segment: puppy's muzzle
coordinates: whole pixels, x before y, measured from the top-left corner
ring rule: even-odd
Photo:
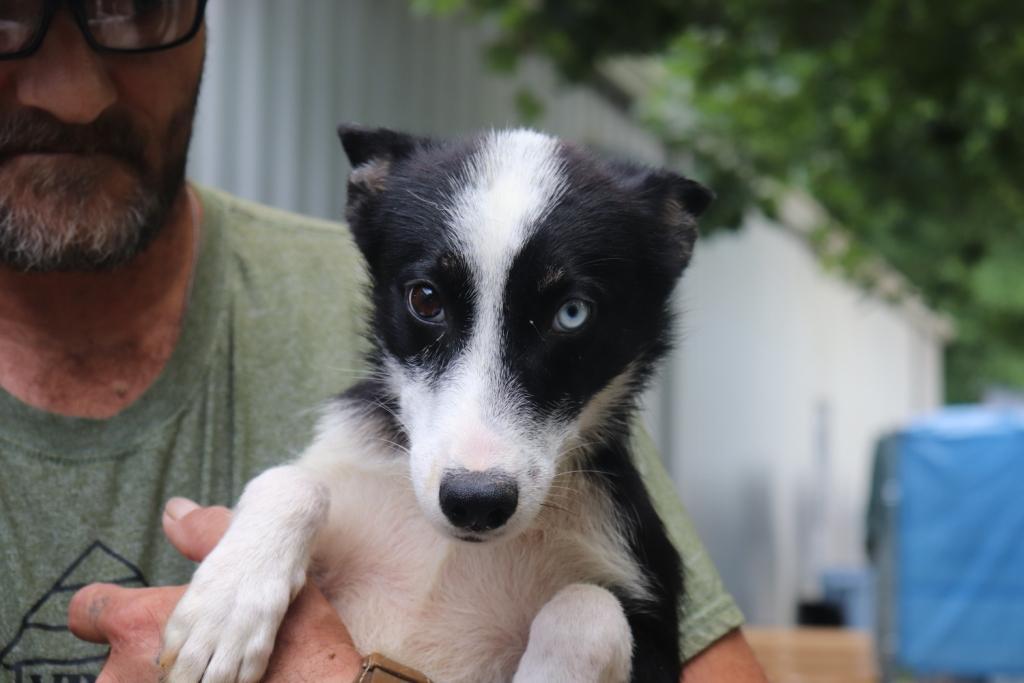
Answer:
[[[461,469],[446,471],[442,477],[439,492],[441,510],[454,526],[467,531],[478,532],[490,531],[503,526],[515,512],[518,502],[518,487],[514,478],[503,472],[493,469],[480,472]]]

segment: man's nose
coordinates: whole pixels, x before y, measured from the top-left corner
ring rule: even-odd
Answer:
[[[115,102],[117,95],[116,88],[107,71],[103,59],[90,48],[67,8],[62,8],[57,11],[42,44],[34,54],[19,61],[16,68],[16,97],[20,105],[40,109],[68,124],[90,124]]]

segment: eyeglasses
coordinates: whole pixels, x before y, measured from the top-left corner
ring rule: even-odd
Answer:
[[[142,53],[172,48],[191,40],[197,33],[201,25],[207,0],[68,0],[73,17],[89,45],[96,51],[123,53]],[[0,59],[11,59],[29,56],[40,47],[62,0],[0,0]]]

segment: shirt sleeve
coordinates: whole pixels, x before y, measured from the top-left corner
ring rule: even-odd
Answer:
[[[680,649],[683,661],[687,661],[704,650],[717,640],[743,624],[743,615],[722,584],[721,580],[672,484],[671,480],[662,463],[654,443],[643,428],[636,427],[633,439],[637,466],[670,538],[681,556],[684,568],[684,594],[679,605]]]

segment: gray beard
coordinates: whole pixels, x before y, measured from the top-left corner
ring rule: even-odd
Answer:
[[[98,177],[65,174],[58,172],[37,172],[38,177],[31,177],[21,194],[30,194],[32,201],[18,201],[8,192],[0,190],[0,262],[19,271],[51,272],[60,271],[93,271],[108,270],[127,263],[144,250],[167,222],[172,205],[183,184],[183,173],[178,175],[177,182],[167,182],[164,187],[149,187],[139,178],[130,193],[115,200],[103,194]]]
[[[160,164],[151,166],[145,156],[145,138],[127,112],[113,109],[89,125],[66,125],[45,112],[28,109],[0,113],[0,163],[18,163],[19,154],[44,152],[74,153],[80,155],[65,165],[42,164],[34,168],[13,169],[11,181],[0,184],[0,265],[23,271],[105,271],[125,264],[143,252],[168,223],[175,200],[183,190],[189,144],[199,87],[198,82],[191,96],[171,118],[166,130],[158,132],[162,141]],[[131,185],[115,195],[105,185],[113,163],[120,163],[128,174]]]

